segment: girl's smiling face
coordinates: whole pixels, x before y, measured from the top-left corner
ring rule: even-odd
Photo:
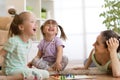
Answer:
[[[58,27],[57,24],[53,24],[53,22],[51,20],[50,22],[45,24],[43,30],[43,32],[46,36],[47,34],[50,35],[55,35],[56,36],[58,31]]]

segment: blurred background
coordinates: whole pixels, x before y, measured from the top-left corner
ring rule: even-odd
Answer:
[[[23,11],[32,11],[37,17],[39,27],[37,33],[37,34],[34,38],[32,49],[29,54],[34,56],[29,57],[29,60],[32,59],[37,52],[37,46],[40,41],[43,38],[39,29],[43,22],[48,19],[54,19],[63,27],[68,39],[65,41],[63,41],[65,45],[64,51],[64,55],[69,56],[67,57],[71,60],[81,60],[81,61],[85,60],[88,56],[93,46],[92,46],[95,41],[97,36],[101,31],[106,29],[106,27],[102,24],[103,18],[99,16],[102,11],[103,13],[103,10],[102,5],[104,4],[104,0],[0,0],[0,16],[10,16],[7,12],[8,9],[10,8],[14,8],[18,11],[16,12],[19,13]]]

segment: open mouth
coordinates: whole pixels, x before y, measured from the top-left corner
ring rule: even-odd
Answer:
[[[48,29],[48,31],[54,31],[54,29]]]
[[[33,29],[33,31],[36,31],[36,29]]]

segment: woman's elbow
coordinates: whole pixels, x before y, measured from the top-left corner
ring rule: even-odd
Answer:
[[[120,78],[120,72],[115,72],[117,73],[113,73],[113,77],[118,78]]]

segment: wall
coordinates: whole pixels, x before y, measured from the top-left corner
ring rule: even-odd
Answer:
[[[95,42],[96,38],[100,31],[105,30],[105,28],[102,23],[102,18],[99,17],[100,12],[102,12],[102,8],[103,0],[59,0],[61,1],[56,0],[54,4],[55,4],[55,19],[60,23],[58,24],[62,25],[68,37],[68,39],[65,43],[66,46],[64,51],[67,56],[71,59],[78,59],[83,60],[88,57],[88,56],[90,52],[93,47],[92,44]]]
[[[24,4],[25,2],[25,0],[11,0],[13,1],[9,0],[6,0],[6,4],[5,2],[6,6],[5,7],[7,11],[10,7],[14,7],[17,11],[17,13],[19,13],[26,9],[26,4]]]
[[[0,5],[0,14],[1,16],[5,16],[7,14],[6,11],[5,5],[5,1],[1,0]]]
[[[66,55],[71,59],[78,59],[83,60],[88,57],[90,51],[93,47],[92,45],[96,39],[96,38],[100,31],[105,30],[105,28],[102,23],[102,18],[99,17],[100,12],[102,12],[102,8],[103,0],[49,0],[55,2],[50,4],[48,8],[47,4],[48,6],[47,0],[42,0],[47,2],[41,6],[43,6],[47,6],[46,8],[52,9],[54,16],[52,14],[52,18],[53,16],[61,26],[63,26],[64,29],[67,35],[68,39],[65,43],[65,47],[64,51],[65,55]],[[18,6],[21,5],[26,6],[22,4],[24,2],[21,2],[26,0],[5,0],[0,2],[0,9],[3,6],[4,6],[1,10],[3,10],[2,14],[6,13],[7,8],[14,4],[19,7],[18,11],[25,10],[22,8]],[[34,54],[32,50],[31,53],[32,54]],[[6,5],[2,5],[2,4],[6,4]],[[1,13],[0,16],[2,15]],[[35,50],[36,51],[37,47]],[[53,8],[54,6],[54,10]],[[39,17],[39,14],[38,15]]]

